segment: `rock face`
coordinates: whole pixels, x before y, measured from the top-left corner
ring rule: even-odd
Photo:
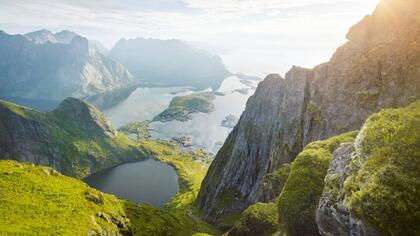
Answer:
[[[420,25],[418,21],[419,6],[416,0],[383,0],[373,14],[351,28],[347,36],[349,41],[337,50],[329,62],[320,65],[312,69],[293,67],[284,80],[279,75],[270,75],[261,83],[253,96],[249,99],[247,106],[238,123],[229,136],[215,158],[202,185],[196,204],[199,209],[205,212],[208,220],[217,224],[218,219],[231,213],[243,211],[247,206],[260,200],[268,200],[262,183],[265,177],[285,163],[291,162],[306,144],[314,140],[324,139],[347,131],[360,129],[367,117],[382,108],[404,106],[420,98],[420,45]],[[226,192],[235,194],[232,201],[225,205],[218,204]]]
[[[41,31],[28,34],[24,36],[20,35],[9,35],[0,31],[0,93],[2,97],[17,97],[29,99],[38,99],[59,100],[71,96],[80,98],[120,88],[126,87],[134,83],[132,75],[120,64],[99,53],[96,49],[88,40],[69,31],[64,31],[54,35],[48,31]]]
[[[334,151],[334,155],[325,178],[325,187],[316,212],[316,220],[319,232],[321,235],[330,236],[339,235],[343,236],[348,235],[370,235],[368,236],[380,235],[378,231],[373,227],[365,222],[356,218],[350,214],[350,212],[345,203],[346,194],[344,187],[344,183],[351,173],[351,161],[356,158],[355,144],[351,143],[349,144],[344,144]]]
[[[202,89],[210,87],[218,88],[223,80],[229,75],[220,57],[209,53],[203,50],[198,49],[186,42],[178,40],[164,40],[137,38],[128,40],[122,39],[111,49],[110,56],[114,59],[120,62],[129,69],[138,80],[145,83],[184,86],[190,86]]]
[[[350,174],[349,164],[352,159],[352,155],[355,156],[354,143],[344,144],[335,151],[326,176],[325,179],[325,187],[316,212],[316,221],[321,235],[349,235],[350,229],[350,219],[349,212],[344,203],[344,182]]]

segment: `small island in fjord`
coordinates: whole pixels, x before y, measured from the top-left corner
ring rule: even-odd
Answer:
[[[204,93],[199,93],[182,96],[177,97],[173,98],[169,105],[169,107],[154,117],[153,121],[157,121],[166,122],[176,120],[184,122],[189,120],[192,118],[192,114],[197,113],[209,113],[215,110],[214,105],[212,101],[215,99],[215,94],[208,92],[202,92]]]

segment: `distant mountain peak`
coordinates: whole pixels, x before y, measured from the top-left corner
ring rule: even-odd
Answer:
[[[66,30],[62,30],[64,31],[58,32],[55,34],[54,35],[57,42],[62,43],[68,44],[71,43],[74,38],[78,36],[80,37],[80,35],[72,31]]]
[[[48,42],[56,43],[57,41],[53,33],[45,29],[41,29],[41,30],[36,31],[25,34],[24,36],[30,40],[37,44],[44,44]]]
[[[35,43],[40,44],[44,44],[48,42],[53,43],[55,43],[70,44],[75,37],[80,35],[72,31],[68,30],[63,30],[54,34],[50,31],[45,29],[35,31],[28,33],[27,32],[24,36]]]

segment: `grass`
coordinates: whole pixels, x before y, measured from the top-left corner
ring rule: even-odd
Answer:
[[[278,228],[278,221],[277,206],[275,202],[269,203],[257,203],[252,205],[245,210],[240,216],[240,220],[235,223],[233,228],[229,231],[228,236],[253,236],[255,235],[266,236],[274,234]]]
[[[136,135],[137,140],[143,139],[147,139],[151,137],[149,129],[150,121],[148,120],[140,122],[131,122],[122,126],[117,130],[128,134]]]
[[[99,135],[103,131],[99,126],[108,127],[107,122],[101,113],[87,104],[80,101],[78,105],[82,107],[81,110],[88,112],[92,112],[92,117],[88,114],[81,115],[80,120],[74,120],[68,121],[64,112],[68,109],[62,107],[53,112],[43,113],[21,106],[8,102],[0,101],[0,106],[7,111],[0,113],[0,120],[21,126],[26,130],[25,134],[21,132],[16,134],[17,138],[23,142],[36,143],[36,145],[30,145],[30,152],[48,160],[48,164],[59,170],[64,174],[73,177],[82,178],[94,172],[120,164],[124,162],[139,160],[143,160],[147,157],[146,153],[138,149],[136,143],[122,133],[111,136]],[[87,125],[94,126],[95,121],[100,123],[93,133],[82,128]],[[20,152],[16,151],[11,153],[7,158],[12,159],[19,159]],[[11,133],[15,130],[9,130]]]
[[[126,232],[132,232],[136,235],[187,235],[191,233],[190,229],[184,225],[173,215],[165,211],[159,210],[147,205],[137,205],[124,200],[119,200],[115,196],[103,193],[88,186],[79,180],[64,176],[49,167],[38,167],[31,164],[8,161],[0,161],[0,186],[2,190],[0,194],[0,232],[8,234],[75,235],[102,234],[122,234]]]
[[[313,142],[307,145],[301,153],[297,157],[291,166],[289,175],[278,200],[278,212],[279,222],[281,230],[291,235],[317,235],[318,229],[315,220],[315,212],[324,187],[324,180],[334,149],[338,147],[341,143],[353,142],[357,132],[349,132],[326,140]]]
[[[160,161],[168,164],[174,167],[178,175],[178,179],[180,187],[180,191],[166,204],[165,208],[169,211],[177,216],[197,232],[206,233],[219,236],[220,232],[200,219],[200,213],[194,209],[194,203],[196,199],[203,180],[207,171],[208,165],[203,163],[203,161],[197,160],[193,155],[184,153],[181,152],[170,145],[153,141],[143,140],[139,142],[140,147],[150,151],[153,156]]]
[[[405,108],[384,110],[371,116],[367,121],[358,138],[359,142],[357,156],[351,164],[352,171],[345,183],[347,198],[347,204],[352,214],[374,226],[384,235],[420,235],[420,183],[420,100]]]
[[[10,111],[0,115],[9,115],[13,119],[20,116],[25,122],[30,116],[32,125],[36,125],[45,134],[39,153],[48,157],[51,163],[55,163],[64,174],[78,178],[82,178],[94,172],[126,162],[155,158],[174,167],[179,177],[180,190],[166,206],[166,211],[162,211],[146,206],[138,206],[130,202],[118,200],[113,196],[94,191],[94,195],[99,195],[118,203],[108,206],[114,212],[118,211],[115,216],[108,213],[107,208],[97,208],[85,203],[79,191],[90,189],[78,180],[62,176],[52,179],[37,180],[43,175],[31,176],[31,180],[17,178],[2,182],[6,189],[8,185],[7,195],[14,188],[19,189],[20,184],[36,180],[32,185],[22,185],[20,191],[21,197],[10,194],[10,198],[4,198],[5,190],[0,193],[0,203],[3,210],[4,224],[2,229],[16,221],[24,221],[25,211],[29,211],[35,219],[36,212],[44,211],[46,215],[30,222],[31,227],[41,227],[32,232],[42,232],[42,225],[50,225],[46,232],[50,232],[54,234],[67,234],[67,229],[75,228],[74,233],[78,235],[86,235],[88,230],[96,230],[95,222],[90,219],[96,215],[91,212],[98,211],[107,213],[101,217],[111,221],[109,216],[118,217],[123,215],[130,218],[130,230],[138,235],[177,235],[179,231],[184,235],[190,235],[194,233],[207,233],[218,236],[218,231],[200,219],[198,212],[194,210],[193,205],[208,167],[208,159],[200,159],[205,156],[201,153],[193,154],[184,153],[169,144],[162,142],[144,140],[134,141],[121,132],[109,137],[86,131],[73,122],[68,122],[55,112],[43,113],[35,111],[6,102],[3,107]],[[43,184],[48,187],[48,191],[60,196],[60,201],[56,202],[56,198],[50,198],[49,192],[41,192],[37,195],[33,195],[32,190]],[[104,223],[97,230],[104,229],[108,232],[116,232],[115,225]],[[10,226],[10,232],[14,231],[26,230],[24,225],[16,224],[14,228]],[[63,218],[53,221],[57,214],[70,214],[70,216],[63,215]],[[29,200],[31,195],[40,201],[34,201],[34,206]],[[72,208],[77,202],[81,203],[80,208]],[[71,220],[83,221],[79,225]],[[22,208],[18,208],[19,202],[23,202]],[[77,216],[80,212],[80,217],[72,215],[73,210]],[[32,172],[31,168],[23,168]],[[73,185],[66,184],[77,181]],[[100,113],[93,116],[101,117]],[[21,175],[28,175],[21,171]],[[38,153],[38,150],[31,150]],[[88,210],[82,213],[83,209]],[[98,122],[103,122],[99,118]]]

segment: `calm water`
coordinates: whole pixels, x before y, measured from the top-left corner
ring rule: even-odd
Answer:
[[[175,137],[184,136],[191,137],[194,146],[210,152],[216,153],[228,135],[232,128],[222,127],[221,123],[226,116],[231,114],[239,118],[245,107],[247,99],[253,94],[259,81],[251,80],[247,80],[247,84],[241,83],[241,81],[237,76],[232,76],[225,79],[217,92],[223,92],[223,96],[217,95],[214,101],[215,111],[208,113],[199,113],[193,115],[193,119],[185,122],[176,121],[166,122],[155,122],[151,123],[152,130],[151,134],[153,138],[168,139]],[[168,87],[164,88],[140,88],[135,91],[124,101],[118,105],[110,109],[105,110],[104,112],[114,125],[117,127],[129,122],[136,121],[150,120],[162,111],[167,108],[173,97],[189,94],[195,92],[187,88],[177,87]],[[247,91],[237,91],[243,89]]]
[[[177,174],[171,166],[151,159],[145,161],[123,164],[116,167],[99,172],[88,177],[84,180],[87,184],[104,192],[113,194],[121,198],[125,198],[138,203],[148,203],[156,207],[162,208],[179,190]]]

